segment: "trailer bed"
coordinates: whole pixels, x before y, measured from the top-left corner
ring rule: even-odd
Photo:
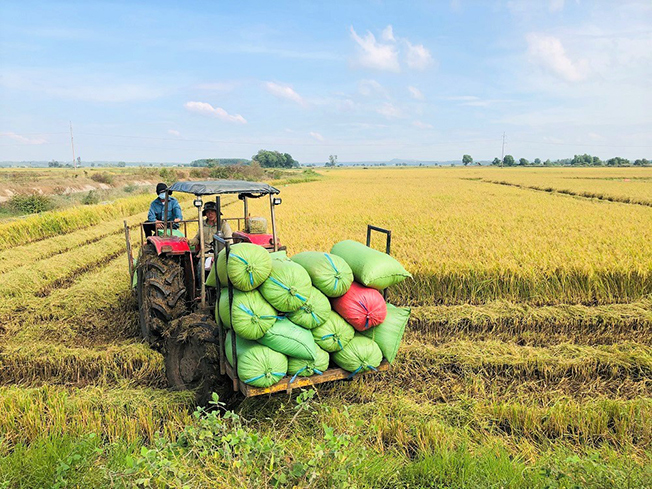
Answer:
[[[352,373],[340,368],[330,368],[321,375],[314,375],[307,377],[297,377],[290,385],[291,376],[286,376],[277,383],[271,386],[265,388],[261,388],[250,386],[238,379],[229,363],[225,361],[225,371],[229,378],[237,384],[238,389],[246,398],[284,391],[290,393],[294,388],[307,387],[327,382],[347,379]],[[386,371],[389,367],[387,360],[383,360],[376,371]],[[356,373],[355,377],[359,376],[374,371]]]

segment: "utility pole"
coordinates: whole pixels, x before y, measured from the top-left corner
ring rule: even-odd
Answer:
[[[505,147],[505,141],[506,135],[504,131],[502,139],[502,143],[501,162],[501,169],[503,166],[504,157]]]
[[[73,133],[72,124],[70,120],[70,130],[71,144],[73,160],[73,164],[75,169],[77,169],[77,164],[75,156],[74,144],[73,137]]]

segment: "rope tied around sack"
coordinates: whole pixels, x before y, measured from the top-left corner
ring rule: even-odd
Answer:
[[[297,371],[293,376],[289,382],[289,384],[293,383],[299,374],[309,368],[308,364]],[[315,373],[319,375],[321,375],[324,373],[319,370],[313,367],[310,369]]]
[[[337,290],[337,286],[341,276],[339,271],[335,265],[331,257],[328,253],[324,253],[325,256],[336,273],[335,278],[335,282],[333,288],[333,290]]]
[[[340,348],[340,350],[342,350],[344,349],[342,344],[339,338],[335,333],[331,333],[333,334],[329,334],[322,336],[321,340],[324,340],[330,337],[333,337],[337,342]]]
[[[358,301],[358,303],[365,311],[365,323],[364,328],[365,330],[369,328],[369,319],[370,313],[368,309],[365,304],[361,301]]]
[[[377,368],[373,367],[374,366],[364,364],[360,366],[346,378],[349,380],[353,378],[357,373],[364,369],[369,369],[377,372]]]
[[[278,320],[283,319],[283,317],[282,316],[270,315],[257,315],[243,304],[238,304],[238,308],[244,312],[251,316],[254,321],[256,325],[260,319],[269,319],[274,318]]]
[[[297,297],[300,301],[306,302],[307,298],[304,297],[296,292],[296,289],[293,287],[289,287],[284,284],[278,280],[271,276],[270,275],[269,280],[270,280],[277,285],[284,289],[290,293],[290,295]]]
[[[246,384],[248,384],[255,381],[265,377],[269,378],[273,376],[281,377],[281,378],[285,376],[285,373],[275,372],[267,372],[252,378],[242,381]]]
[[[310,314],[313,318],[313,319],[318,326],[321,325],[321,321],[317,315],[314,312],[312,304],[306,301],[304,305],[302,305],[300,309],[304,310],[306,313]]]
[[[249,264],[248,261],[236,254],[232,252],[231,251],[230,255],[238,259],[244,263],[245,265],[245,271],[249,273],[249,277],[251,286],[255,285],[254,284],[253,273],[254,269],[255,269],[253,265]]]

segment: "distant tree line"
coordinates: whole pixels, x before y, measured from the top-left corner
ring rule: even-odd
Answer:
[[[298,168],[300,165],[298,161],[294,160],[290,154],[276,151],[262,150],[261,148],[256,155],[252,156],[252,160],[258,162],[259,165],[264,168]]]
[[[577,166],[607,166],[611,167],[628,166],[648,166],[652,163],[646,159],[637,159],[632,162],[628,159],[619,157],[615,157],[602,161],[599,157],[586,154],[582,155],[576,155],[572,158],[552,160],[548,159],[542,162],[540,158],[536,158],[531,162],[525,158],[520,158],[517,162],[512,155],[505,155],[502,161],[497,157],[492,161],[492,165],[497,166]]]
[[[211,168],[221,166],[227,166],[246,165],[250,163],[250,161],[246,159],[230,158],[212,158],[208,159],[200,159],[192,161],[190,165],[192,167],[207,167]]]

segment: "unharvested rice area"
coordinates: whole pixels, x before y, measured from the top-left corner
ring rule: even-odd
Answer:
[[[490,169],[477,170],[471,169],[470,175],[483,181],[521,186],[529,189],[550,192],[557,192],[584,198],[604,200],[629,204],[652,206],[652,179],[648,168],[586,168],[572,169],[566,168],[544,169],[540,168]]]

